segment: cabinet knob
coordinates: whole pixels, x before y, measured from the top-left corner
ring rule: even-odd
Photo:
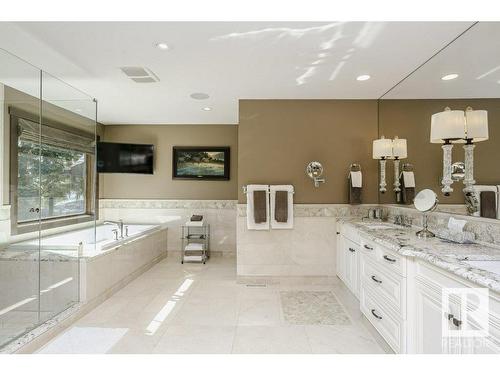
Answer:
[[[349,251],[351,252],[355,252],[355,249],[349,247]]]
[[[382,282],[382,281],[377,279],[373,274],[371,277],[371,278],[373,281],[379,284],[383,283]]]

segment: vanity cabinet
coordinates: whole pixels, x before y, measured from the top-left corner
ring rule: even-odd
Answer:
[[[472,330],[476,331],[480,330],[484,322],[479,322],[475,316],[480,309],[478,299],[474,297],[474,293],[478,286],[458,278],[454,275],[420,260],[415,260],[414,265],[414,299],[412,304],[414,328],[410,352],[426,354],[500,354],[500,302],[495,294],[486,292],[485,297],[487,309],[483,310],[488,322],[488,329],[484,337],[468,337],[466,331]],[[443,293],[447,289],[450,293],[450,298],[443,298]],[[470,289],[471,293],[465,296],[461,293]],[[453,289],[457,291],[456,295]]]
[[[449,354],[484,354],[491,353],[500,354],[500,295],[421,259],[404,256],[371,240],[372,237],[359,233],[354,225],[344,224],[339,231],[337,249],[337,273],[354,294],[359,295],[360,309],[363,314],[396,353]],[[478,329],[484,326],[475,319],[479,304],[475,299],[466,298],[467,304],[463,304],[463,293],[473,294],[479,290],[486,294],[489,327],[485,337],[465,337],[463,332],[470,329]],[[446,298],[446,306],[443,306],[443,290],[450,292],[450,298]],[[455,292],[448,288],[456,288]]]

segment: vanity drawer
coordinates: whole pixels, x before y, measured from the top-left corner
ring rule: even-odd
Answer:
[[[362,254],[375,260],[377,251],[378,245],[372,241],[366,239],[362,237],[360,239],[360,249]]]
[[[406,348],[405,341],[405,322],[394,314],[390,310],[383,302],[379,300],[371,289],[367,287],[363,287],[361,290],[360,299],[360,308],[362,312],[370,322],[381,335],[392,349],[397,353],[405,353]]]
[[[376,249],[376,263],[382,265],[385,269],[390,270],[398,274],[403,277],[406,277],[406,258],[382,246],[378,246]]]
[[[404,319],[406,318],[406,279],[399,275],[388,271],[383,267],[378,266],[375,262],[366,257],[362,257],[360,265],[361,275],[361,285],[362,289],[365,285],[369,288],[372,289],[374,293],[381,296],[381,299],[385,299],[398,314]]]

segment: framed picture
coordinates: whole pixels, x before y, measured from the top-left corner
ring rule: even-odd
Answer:
[[[230,147],[187,147],[173,146],[173,159],[172,178],[177,179],[210,180],[230,180]]]

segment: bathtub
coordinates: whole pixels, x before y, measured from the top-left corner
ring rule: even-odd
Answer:
[[[112,229],[117,229],[117,225],[106,225],[102,224],[83,229],[64,232],[53,235],[42,237],[39,242],[38,238],[33,239],[11,244],[6,251],[34,251],[38,250],[39,246],[41,251],[71,257],[92,257],[103,253],[137,237],[146,235],[159,229],[161,226],[146,224],[123,224],[128,227],[128,236],[116,240]]]

